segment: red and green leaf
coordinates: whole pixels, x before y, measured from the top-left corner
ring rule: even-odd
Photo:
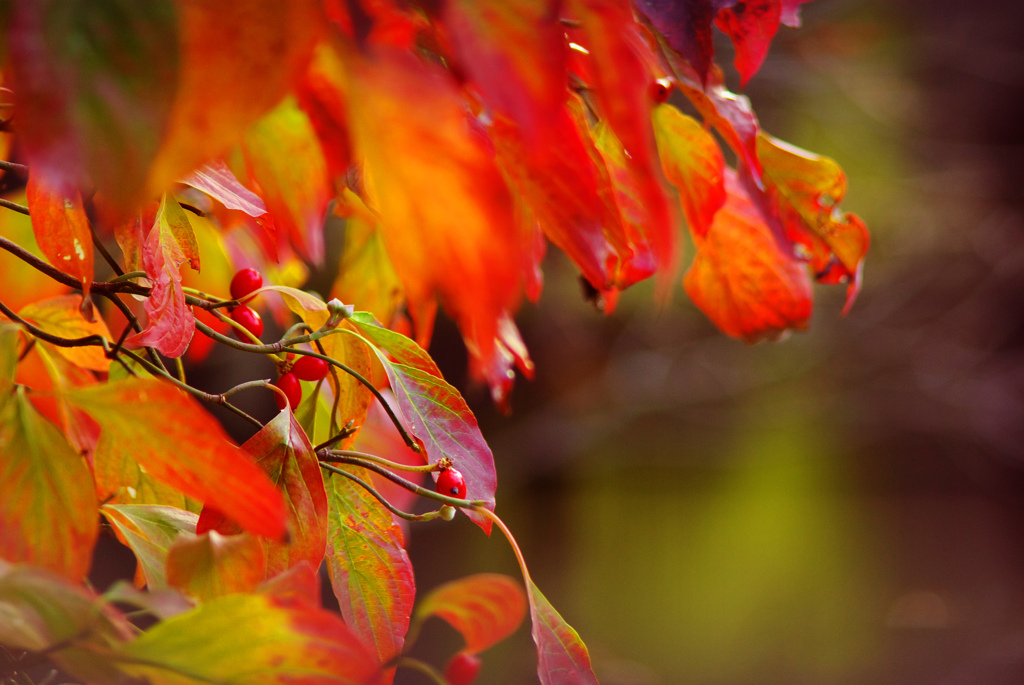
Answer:
[[[327,482],[329,504],[327,564],[335,594],[346,622],[363,641],[374,647],[381,663],[386,663],[401,653],[413,608],[415,589],[413,570],[404,546],[404,535],[389,510],[360,485],[339,474],[331,474]],[[345,470],[366,482],[370,480],[368,472],[357,467],[342,466]]]
[[[137,584],[142,585],[138,581],[143,580],[150,590],[160,590],[168,587],[166,566],[169,549],[178,537],[183,534],[188,537],[194,537],[198,516],[194,513],[168,506],[103,504],[101,511],[134,553],[139,564],[139,571],[136,575]]]
[[[349,630],[340,617],[327,611],[309,606],[306,602],[263,594],[234,594],[210,601],[191,611],[159,623],[119,649],[119,655],[124,658],[124,670],[155,685],[189,685],[216,682],[230,682],[239,685],[285,685],[299,681],[309,685],[371,685],[379,680],[377,657]]]
[[[166,583],[203,603],[229,594],[251,592],[266,579],[266,562],[260,539],[244,534],[224,536],[214,530],[197,536],[179,536],[172,543],[167,553],[166,564]]]
[[[451,581],[433,590],[419,602],[416,612],[416,621],[421,622],[432,616],[438,616],[453,626],[464,638],[466,645],[465,651],[476,653],[484,650],[505,639],[518,628],[526,614],[527,600],[521,585],[510,577],[498,574],[482,573]]]
[[[592,684],[597,685],[598,681],[592,667],[588,650],[576,631],[567,623],[531,580],[529,596],[532,622],[532,635],[538,651],[538,675],[542,685],[581,685]]]
[[[231,443],[220,424],[193,399],[171,385],[154,380],[134,379],[75,390],[67,395],[68,399],[100,425],[101,435],[96,455],[97,463],[106,458],[113,463],[135,462],[153,478],[176,488],[186,495],[211,504],[251,532],[276,539],[284,538],[287,520],[284,500],[272,482],[246,453]]]

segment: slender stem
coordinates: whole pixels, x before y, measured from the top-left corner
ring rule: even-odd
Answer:
[[[29,215],[29,208],[25,206],[0,198],[0,206],[8,208],[25,215]]]
[[[371,461],[386,467],[398,470],[421,473],[428,473],[439,469],[437,464],[428,464],[416,466],[408,465],[394,462],[378,456],[361,452],[349,450],[329,450],[329,457],[323,457],[322,461],[331,461],[334,456],[351,457]]]
[[[7,238],[0,237],[0,249],[6,250],[37,270],[45,274],[54,280],[67,286],[79,290],[83,289],[81,279],[59,270],[42,260]],[[131,282],[119,283],[107,283],[101,282],[92,284],[90,288],[91,292],[105,295],[124,292],[146,296],[150,294],[150,289]]]
[[[405,656],[401,656],[397,660],[396,664],[397,666],[419,671],[431,679],[436,685],[449,685],[443,676],[433,666],[417,659]]]
[[[339,440],[344,439],[346,436],[343,431],[338,430],[338,421],[337,416],[339,409],[341,396],[340,387],[340,381],[336,367],[330,364],[328,368],[334,384],[334,394],[330,416],[330,430],[331,434],[335,434]],[[317,349],[320,354],[326,355],[325,349],[320,341],[316,340],[314,343]]]
[[[125,272],[119,270],[120,272],[118,276],[107,281],[109,283],[115,283],[127,281],[137,278],[146,277],[149,275],[144,271],[133,271],[125,273]]]
[[[114,293],[103,293],[103,295],[117,307],[125,317],[128,322],[131,329],[138,333],[142,332],[142,328],[137,319],[128,306]],[[144,348],[154,364],[167,373],[167,369],[159,355],[154,349],[150,347]],[[124,333],[118,347],[126,338]]]
[[[174,358],[175,370],[178,378],[181,382],[186,383],[186,380],[184,368],[182,361],[180,357]]]
[[[0,160],[0,169],[7,171],[11,171],[26,175],[28,174],[29,170],[28,166],[4,160]]]
[[[517,542],[511,532],[506,525],[495,513],[484,507],[474,506],[473,510],[489,519],[496,524],[505,536],[513,550],[521,569],[528,598],[529,605],[532,613],[535,605],[533,589],[533,584],[526,563],[525,559]]]
[[[114,272],[116,274],[120,276],[124,273],[120,266],[106,248],[96,232],[92,223],[90,220],[89,227],[94,246]]]
[[[239,384],[221,393],[221,396],[228,397],[242,391],[254,388],[262,388],[272,384],[269,379],[260,379]]]
[[[347,437],[353,434],[356,430],[354,420],[349,420],[349,422],[339,431],[332,437],[326,440],[314,448],[314,451],[319,451],[328,448]],[[317,393],[319,390],[319,381],[317,387]]]
[[[366,490],[386,507],[390,511],[394,514],[406,520],[418,522],[431,520],[440,516],[440,511],[434,511],[419,515],[409,513],[399,509],[386,500],[375,488],[365,481],[357,476],[342,469],[321,462],[320,466],[329,472],[343,476],[356,483]]]

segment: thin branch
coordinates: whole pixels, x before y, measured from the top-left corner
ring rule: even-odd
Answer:
[[[28,166],[4,160],[0,160],[0,170],[15,172],[23,175],[27,175],[29,171]]]
[[[387,468],[410,472],[423,473],[429,473],[440,469],[437,463],[412,466],[391,461],[379,456],[352,450],[330,450],[331,457],[323,457],[322,460],[327,461],[333,461],[333,454],[342,457],[349,457],[371,461]]]
[[[0,206],[5,207],[14,211],[21,213],[25,215],[29,215],[29,211],[28,207],[0,198]]]
[[[79,338],[65,338],[46,332],[23,319],[0,301],[0,309],[7,317],[21,325],[35,337],[60,347],[70,348],[74,347],[101,346],[109,355],[110,349],[110,342],[101,335],[96,334]]]
[[[121,277],[124,273],[120,266],[103,244],[95,230],[93,223],[89,221],[89,228],[94,246],[117,276]],[[112,282],[118,281],[114,278]]]
[[[353,457],[349,457],[332,450],[327,450],[322,452],[317,452],[317,456],[321,463],[321,466],[326,468],[331,465],[325,462],[344,463],[363,467],[381,475],[415,494],[457,507],[467,507],[486,506],[488,502],[477,500],[459,499],[444,495],[416,484],[392,472],[376,463]]]
[[[20,246],[4,237],[0,237],[0,249],[6,250],[34,268],[58,282],[78,290],[82,289],[81,279],[59,270],[29,252]],[[150,289],[131,282],[117,283],[95,282],[90,287],[91,292],[105,295],[122,292],[146,296],[150,295]]]
[[[386,507],[390,511],[396,515],[406,520],[417,522],[431,520],[440,516],[440,511],[434,511],[419,515],[409,513],[399,509],[386,500],[375,488],[357,476],[346,471],[322,462],[320,466],[332,473],[338,474],[351,480],[359,485],[366,490]]]

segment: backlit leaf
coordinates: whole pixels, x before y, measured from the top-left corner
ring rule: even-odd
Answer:
[[[27,399],[24,389],[19,389],[13,398],[6,402],[0,415],[0,558],[15,562],[32,564],[54,572],[79,583],[89,570],[93,548],[99,531],[96,499],[89,470],[84,460],[55,426],[40,415]]]
[[[725,204],[718,212],[705,238],[695,238],[697,254],[684,280],[685,289],[695,304],[726,334],[752,342],[764,337],[775,337],[789,329],[805,329],[812,310],[811,284],[806,266],[781,248],[778,239],[738,182],[731,170],[725,179],[729,193]]]
[[[172,196],[164,195],[155,222],[142,246],[141,255],[143,267],[152,283],[152,292],[143,304],[149,321],[142,333],[129,337],[128,342],[136,345],[151,346],[170,358],[180,357],[186,350],[195,330],[195,322],[191,307],[186,304],[181,282],[180,266],[187,258],[194,269],[199,269],[199,257],[195,237],[184,211]]]
[[[99,318],[91,323],[84,318],[80,311],[81,296],[71,294],[32,303],[21,309],[19,316],[46,332],[60,337],[73,339],[96,335],[100,336],[112,342],[110,333],[103,319]],[[51,349],[69,361],[83,368],[98,371],[107,371],[111,363],[101,346],[63,347],[54,345]]]
[[[210,601],[189,612],[159,623],[122,647],[120,653],[127,659],[124,669],[133,675],[146,678],[151,685],[195,685],[213,683],[230,683],[238,685],[284,685],[300,682],[306,685],[366,685],[376,682],[378,667],[376,656],[370,652],[336,615],[303,602],[261,594],[234,594]]]
[[[331,474],[326,483],[329,502],[327,565],[334,591],[346,621],[353,631],[368,644],[374,646],[381,663],[385,663],[401,652],[413,608],[415,589],[413,570],[404,546],[404,537],[400,528],[393,520],[391,512],[360,485],[338,474]],[[364,481],[369,481],[369,472],[357,467],[341,466]]]
[[[359,312],[349,321],[357,327],[361,335],[370,341],[389,378],[399,414],[404,424],[425,449],[429,462],[445,457],[464,475],[467,487],[467,499],[485,501],[488,509],[493,510],[496,487],[496,476],[492,454],[479,429],[476,418],[458,391],[444,380],[433,361],[416,343],[402,335],[378,326],[365,314]],[[488,533],[491,525],[490,519],[466,509],[466,513]]]
[[[169,384],[149,379],[135,379],[76,390],[68,394],[68,399],[99,423],[102,431],[97,453],[107,452],[112,460],[132,458],[154,478],[175,487],[185,494],[213,505],[251,532],[277,539],[284,537],[286,526],[286,513],[283,498],[263,471],[242,450],[230,443],[221,425],[193,399]]]
[[[72,583],[39,567],[17,564],[12,566],[0,560],[0,644],[37,653],[46,650],[46,658],[82,682],[109,683],[123,680],[112,660],[100,654],[118,646],[131,637],[131,628],[125,619],[83,587],[78,580]]]
[[[261,217],[267,213],[267,208],[263,200],[249,189],[242,185],[226,165],[221,161],[214,161],[195,170],[183,178],[182,182],[200,190],[222,203],[227,208],[241,211],[254,218]]]
[[[712,36],[712,23],[720,10],[737,4],[737,0],[636,0],[637,8],[665,38],[669,46],[693,65],[702,83],[706,83],[714,52]]]
[[[158,590],[168,587],[166,567],[168,552],[171,546],[180,535],[194,537],[198,515],[170,506],[104,504],[100,509],[135,554],[149,590]]]
[[[229,594],[252,591],[266,579],[266,568],[264,554],[259,539],[247,534],[224,536],[214,530],[197,536],[178,536],[169,547],[166,562],[166,581],[169,585],[202,602],[207,602],[215,598]]]
[[[443,70],[403,53],[381,49],[365,59],[353,60],[351,72],[351,122],[357,153],[365,162],[367,192],[371,207],[380,214],[385,245],[402,283],[421,342],[433,321],[435,294],[459,326],[472,353],[487,361],[493,353],[497,322],[503,310],[512,310],[521,290],[522,238],[513,216],[512,200],[481,125],[470,118],[454,80]]]
[[[745,0],[722,10],[716,18],[715,24],[732,39],[735,50],[734,64],[741,77],[741,86],[746,84],[761,66],[767,54],[771,41],[778,29],[782,13],[783,0]]]
[[[431,616],[438,616],[452,625],[464,637],[467,652],[480,652],[508,637],[518,628],[526,614],[527,600],[521,585],[506,575],[484,573],[470,576],[452,581],[432,590],[417,606],[416,620],[421,621]]]
[[[542,685],[563,685],[592,684],[597,685],[598,681],[591,665],[589,653],[576,631],[570,627],[531,580],[531,590],[529,597],[531,601],[532,635],[538,651],[538,675]]]
[[[671,105],[663,104],[656,107],[653,114],[654,128],[663,169],[670,183],[676,187],[690,229],[698,236],[704,236],[711,224],[718,209],[724,204],[726,196],[724,181],[724,158],[714,138],[695,120],[683,114]]]
[[[263,197],[278,229],[287,235],[293,247],[310,261],[318,263],[324,260],[323,222],[331,192],[328,183],[326,162],[308,117],[297,105],[294,99],[289,98],[261,119],[247,132],[242,146],[250,175],[259,186]]]
[[[92,185],[121,205],[130,205],[146,195],[143,190],[149,167],[155,158],[178,82],[179,52],[175,6],[170,0],[137,3],[132,0],[77,3],[23,1],[13,3],[8,39],[16,100],[19,137],[26,149],[33,172],[51,184]],[[82,247],[89,250],[91,241],[84,241]]]
[[[308,117],[322,149],[328,172],[333,179],[345,175],[352,163],[352,145],[349,131],[348,112],[348,79],[344,64],[336,46],[327,41],[322,41],[315,50],[307,71],[298,85],[296,95],[299,105]]]
[[[83,290],[87,294],[93,278],[94,261],[91,234],[80,194],[74,186],[64,183],[52,184],[34,173],[29,178],[26,190],[29,209],[31,213],[33,230],[39,247],[53,266],[80,279],[83,284]]]

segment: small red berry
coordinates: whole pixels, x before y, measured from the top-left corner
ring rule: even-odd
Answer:
[[[469,685],[474,682],[479,672],[481,665],[481,660],[477,655],[466,652],[459,652],[453,656],[446,666],[444,674],[445,678],[449,685]]]
[[[302,380],[315,382],[321,380],[327,375],[328,369],[328,363],[321,359],[309,356],[301,356],[294,364],[292,368],[292,372],[297,377]]]
[[[284,392],[293,411],[301,403],[302,391],[301,386],[298,379],[291,373],[284,373],[278,379],[275,385]],[[275,399],[279,409],[285,409],[285,401],[280,394],[275,393]]]
[[[440,472],[436,484],[436,491],[441,494],[462,499],[466,497],[466,485],[463,475],[457,470],[453,468],[449,468]]]
[[[242,326],[257,338],[261,336],[264,328],[262,320],[260,316],[256,311],[245,305],[240,305],[233,310],[231,315],[233,320]]]
[[[674,87],[670,79],[664,78],[653,81],[649,86],[648,91],[649,95],[655,104],[662,104],[667,101]]]
[[[263,278],[259,271],[253,268],[247,268],[238,271],[234,276],[230,285],[230,292],[232,299],[239,299],[261,288],[263,284]]]

